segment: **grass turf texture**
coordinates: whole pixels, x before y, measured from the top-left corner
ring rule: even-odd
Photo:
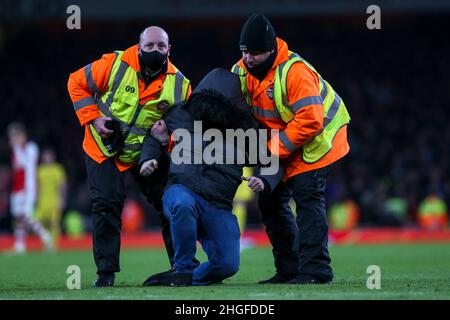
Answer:
[[[95,278],[95,269],[91,251],[70,251],[54,253],[45,253],[33,252],[20,256],[0,253],[0,299],[151,299],[164,300],[179,299],[183,300],[214,299],[220,300],[237,299],[291,300],[304,299],[450,299],[450,248],[448,244],[412,244],[410,245],[382,245],[334,246],[330,248],[335,277],[332,285],[299,286],[295,285],[256,285],[257,281],[270,277],[274,272],[272,255],[270,248],[254,248],[244,251],[241,256],[241,268],[237,274],[220,285],[201,287],[174,288],[170,287],[141,287],[142,283],[149,275],[169,269],[164,249],[140,250],[123,250],[121,256],[122,271],[116,275],[116,288],[91,289],[90,284]],[[69,265],[78,265],[81,269],[81,290],[67,290],[65,281],[69,275],[65,271]],[[378,265],[381,269],[381,290],[367,290],[366,281],[369,276],[366,272],[368,265]],[[201,251],[198,256],[204,262],[205,256]]]

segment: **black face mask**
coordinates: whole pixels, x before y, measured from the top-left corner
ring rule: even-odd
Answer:
[[[167,53],[165,54],[162,53],[157,50],[154,50],[150,52],[148,52],[141,50],[140,58],[143,65],[147,68],[153,71],[156,71],[162,68],[165,63],[166,63],[168,55]]]

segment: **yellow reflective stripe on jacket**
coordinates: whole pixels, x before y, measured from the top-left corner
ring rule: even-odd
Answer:
[[[279,116],[275,114],[278,113],[282,120],[287,123],[293,119],[295,113],[305,106],[323,104],[323,127],[321,132],[317,135],[308,143],[302,146],[302,158],[307,163],[312,163],[321,159],[332,147],[333,139],[340,128],[350,122],[350,117],[344,103],[340,97],[333,89],[320,75],[315,68],[297,54],[290,51],[288,60],[277,66],[274,77],[274,98],[276,109],[275,111],[267,110],[254,106],[253,111],[257,114],[267,118]],[[316,74],[319,80],[319,86],[320,96],[313,96],[305,97],[297,101],[290,105],[288,102],[287,85],[287,78],[289,71],[292,65],[297,62],[302,62],[312,71]],[[242,92],[246,95],[248,103],[251,104],[246,83],[246,71],[237,64],[233,66],[232,71],[240,76]],[[278,137],[288,151],[292,152],[299,149],[288,137],[283,130]]]
[[[246,80],[246,73],[244,69],[239,66],[240,65],[235,64],[232,68],[231,71],[237,75],[239,76],[241,86],[241,90],[243,94],[244,98],[248,105],[252,106],[251,100],[249,95],[248,92]]]
[[[189,81],[179,70],[175,68],[176,74],[167,74],[164,80],[162,91],[157,99],[149,101],[142,105],[139,102],[139,82],[136,71],[121,60],[122,52],[117,50],[116,55],[116,59],[111,70],[107,92],[100,97],[96,97],[98,107],[103,115],[110,117],[118,121],[120,125],[124,139],[124,147],[122,151],[118,156],[120,160],[125,163],[131,163],[136,161],[139,157],[143,141],[148,131],[154,123],[161,118],[166,110],[159,110],[158,106],[162,101],[166,101],[170,107],[180,102],[185,100],[189,89]],[[93,136],[99,147],[105,155],[109,157],[114,155],[107,152],[106,148],[104,147],[100,137],[92,127]]]
[[[289,122],[293,119],[295,112],[306,106],[311,105],[322,104],[324,117],[322,131],[309,142],[302,147],[302,158],[307,163],[312,163],[321,159],[332,147],[333,139],[339,129],[343,126],[349,123],[350,119],[348,112],[341,98],[310,64],[297,54],[289,51],[289,60],[279,65],[275,73],[274,86],[274,96],[276,106],[280,115],[285,122]],[[312,71],[316,74],[319,80],[319,84],[320,96],[314,96],[306,97],[290,105],[287,98],[287,79],[288,73],[293,64],[297,62],[303,62]],[[286,134],[282,132],[280,138],[286,148],[291,152],[295,151],[298,147],[290,141]]]

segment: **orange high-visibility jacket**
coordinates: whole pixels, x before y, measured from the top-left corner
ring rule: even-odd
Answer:
[[[103,55],[100,59],[93,62],[71,74],[68,81],[68,89],[72,102],[75,103],[86,98],[92,98],[96,92],[99,95],[106,92],[108,88],[108,81],[111,69],[114,63],[116,57],[116,53],[109,53]],[[83,150],[96,162],[101,163],[107,159],[98,147],[89,129],[86,125],[95,119],[101,116],[98,106],[95,104],[91,104],[83,107],[77,110],[76,114],[81,125],[85,127],[85,133],[83,143]],[[156,100],[159,96],[163,88],[163,84],[166,74],[176,74],[174,66],[168,58],[168,64],[166,73],[160,74],[147,88],[142,78],[138,76],[139,90],[139,103],[142,105],[152,100]],[[133,68],[136,72],[140,72],[140,66],[138,58],[138,49],[136,44],[124,51],[121,60]],[[135,164],[124,164],[115,157],[115,162],[120,171],[127,170]],[[93,83],[88,83],[86,74],[90,68]],[[191,92],[191,86],[188,87],[187,98]]]
[[[286,171],[285,180],[300,173],[324,167],[336,161],[346,155],[350,150],[347,138],[347,124],[339,129],[333,141],[333,145],[330,151],[316,162],[309,164],[302,161],[301,147],[323,130],[323,105],[314,103],[303,107],[296,111],[292,120],[288,123],[284,122],[278,114],[273,95],[273,89],[275,70],[278,65],[288,60],[288,46],[286,42],[277,37],[278,52],[274,64],[263,80],[260,81],[246,71],[246,80],[248,93],[255,117],[265,128],[284,130],[290,141],[299,148],[291,152],[276,135],[269,143],[269,150],[274,143],[278,144],[279,150],[279,156],[283,161]],[[289,106],[304,98],[320,96],[319,85],[319,80],[316,74],[312,71],[302,62],[292,64],[287,76],[287,97]],[[242,58],[236,63],[247,71]]]

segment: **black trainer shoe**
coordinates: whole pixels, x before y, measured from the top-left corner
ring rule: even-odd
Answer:
[[[176,273],[174,269],[154,275],[150,277],[144,282],[143,286],[172,286],[176,287],[183,286],[192,286],[192,274],[182,273]]]
[[[192,284],[192,274],[178,273],[173,273],[172,275],[173,277],[170,283],[170,286],[175,287],[180,287],[191,286]]]
[[[93,283],[91,287],[93,288],[108,287],[112,287],[114,286],[115,278],[115,274],[113,273],[109,273],[105,274],[99,274],[97,278]]]
[[[258,282],[258,284],[277,284],[286,283],[293,279],[293,276],[283,276],[277,273],[275,275],[268,279],[264,280]]]
[[[305,275],[301,274],[303,275],[298,275],[287,283],[288,284],[306,285],[325,284],[332,284],[332,280],[320,280],[312,276],[308,275]]]
[[[152,275],[144,281],[143,286],[153,286],[162,285],[164,285],[159,283],[162,281],[164,282],[165,280],[169,275],[170,274],[174,272],[174,268],[172,268],[167,271],[162,272]]]

